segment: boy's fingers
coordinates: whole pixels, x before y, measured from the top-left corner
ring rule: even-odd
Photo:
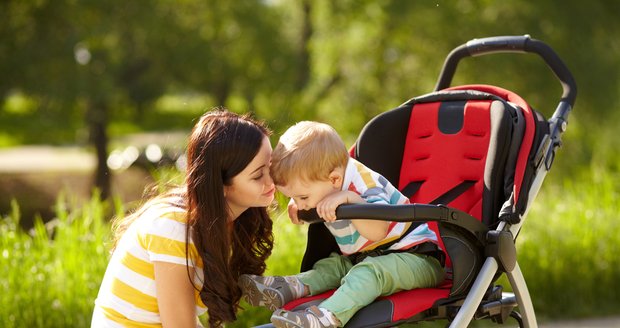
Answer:
[[[292,223],[300,225],[304,224],[304,222],[298,218],[298,208],[296,204],[291,200],[288,205],[288,207],[287,205],[288,215]]]

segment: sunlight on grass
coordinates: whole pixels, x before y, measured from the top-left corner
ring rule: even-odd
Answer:
[[[542,320],[616,314],[620,303],[615,287],[620,279],[620,236],[617,232],[620,227],[617,214],[620,210],[620,178],[617,172],[600,170],[583,170],[580,175],[562,179],[555,178],[544,186],[529,215],[518,240],[518,257],[532,296],[538,318]],[[5,215],[0,223],[0,264],[4,272],[0,280],[0,320],[4,327],[85,327],[89,325],[94,301],[109,257],[110,217],[125,210],[124,205],[117,202],[113,205],[100,202],[96,196],[79,208],[70,197],[59,195],[56,207],[56,219],[44,225],[39,218],[31,231],[23,231],[19,226],[19,207],[14,201],[12,213]],[[275,244],[273,253],[268,262],[267,274],[287,275],[297,273],[305,249],[307,225],[299,226],[291,224],[285,211],[286,206],[283,199],[279,199],[280,207],[273,213]],[[227,327],[247,327],[268,322],[270,314],[267,310],[242,304],[245,309],[238,314],[238,321]],[[173,173],[161,171],[158,177],[159,181],[178,182]],[[432,323],[423,327],[435,327]]]
[[[27,233],[19,229],[19,207],[14,201],[12,214],[3,218],[0,228],[1,251],[0,266],[8,269],[3,274],[0,292],[0,322],[6,327],[84,327],[89,326],[94,299],[107,263],[108,255],[103,241],[108,240],[109,228],[104,219],[108,208],[95,196],[80,209],[70,207],[71,203],[67,203],[64,197],[60,195],[57,205],[57,218],[46,225],[38,218],[33,229]]]
[[[620,297],[614,287],[620,278],[620,234],[617,233],[620,226],[617,216],[620,210],[619,177],[609,172],[598,172],[594,174],[588,171],[577,177],[568,179],[561,185],[549,185],[539,196],[532,209],[518,241],[519,259],[532,295],[536,309],[547,316],[554,317],[570,314],[571,317],[584,317],[593,313],[606,314],[617,314]]]

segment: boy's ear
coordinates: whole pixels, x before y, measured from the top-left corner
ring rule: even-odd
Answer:
[[[340,170],[335,169],[331,171],[329,175],[329,180],[332,185],[337,188],[340,188],[343,182],[343,175],[341,171],[340,173]]]

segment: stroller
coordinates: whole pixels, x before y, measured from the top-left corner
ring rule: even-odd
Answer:
[[[434,92],[410,99],[400,106],[377,116],[367,123],[351,151],[351,156],[383,175],[410,198],[411,204],[398,205],[353,204],[340,206],[336,212],[338,219],[370,219],[413,222],[418,225],[425,222],[440,236],[439,245],[445,256],[445,266],[448,277],[439,287],[403,291],[378,299],[355,314],[345,327],[391,327],[406,323],[447,319],[450,327],[467,327],[472,320],[487,319],[503,325],[511,317],[522,327],[538,327],[533,305],[517,259],[515,241],[529,208],[554,160],[556,150],[561,144],[561,135],[566,130],[567,118],[576,98],[576,85],[570,72],[554,51],[544,43],[524,35],[475,39],[454,49],[446,59]],[[560,81],[564,92],[550,121],[535,111],[518,95],[502,88],[488,85],[469,85],[449,87],[459,60],[466,57],[492,54],[502,52],[534,53],[542,58]],[[335,241],[323,224],[311,224],[301,270],[309,270],[316,261],[338,251]],[[290,302],[283,307],[288,310],[299,310],[319,303],[334,292],[330,291]],[[324,222],[312,211],[300,211],[299,217],[311,223]],[[496,282],[505,273],[514,293],[507,293]]]

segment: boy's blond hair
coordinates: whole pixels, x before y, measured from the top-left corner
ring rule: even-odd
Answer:
[[[308,121],[301,121],[289,128],[280,138],[272,154],[271,175],[276,185],[285,186],[294,178],[308,181],[327,180],[331,171],[339,167],[346,167],[349,157],[346,146],[336,131],[330,126],[323,123]]]

